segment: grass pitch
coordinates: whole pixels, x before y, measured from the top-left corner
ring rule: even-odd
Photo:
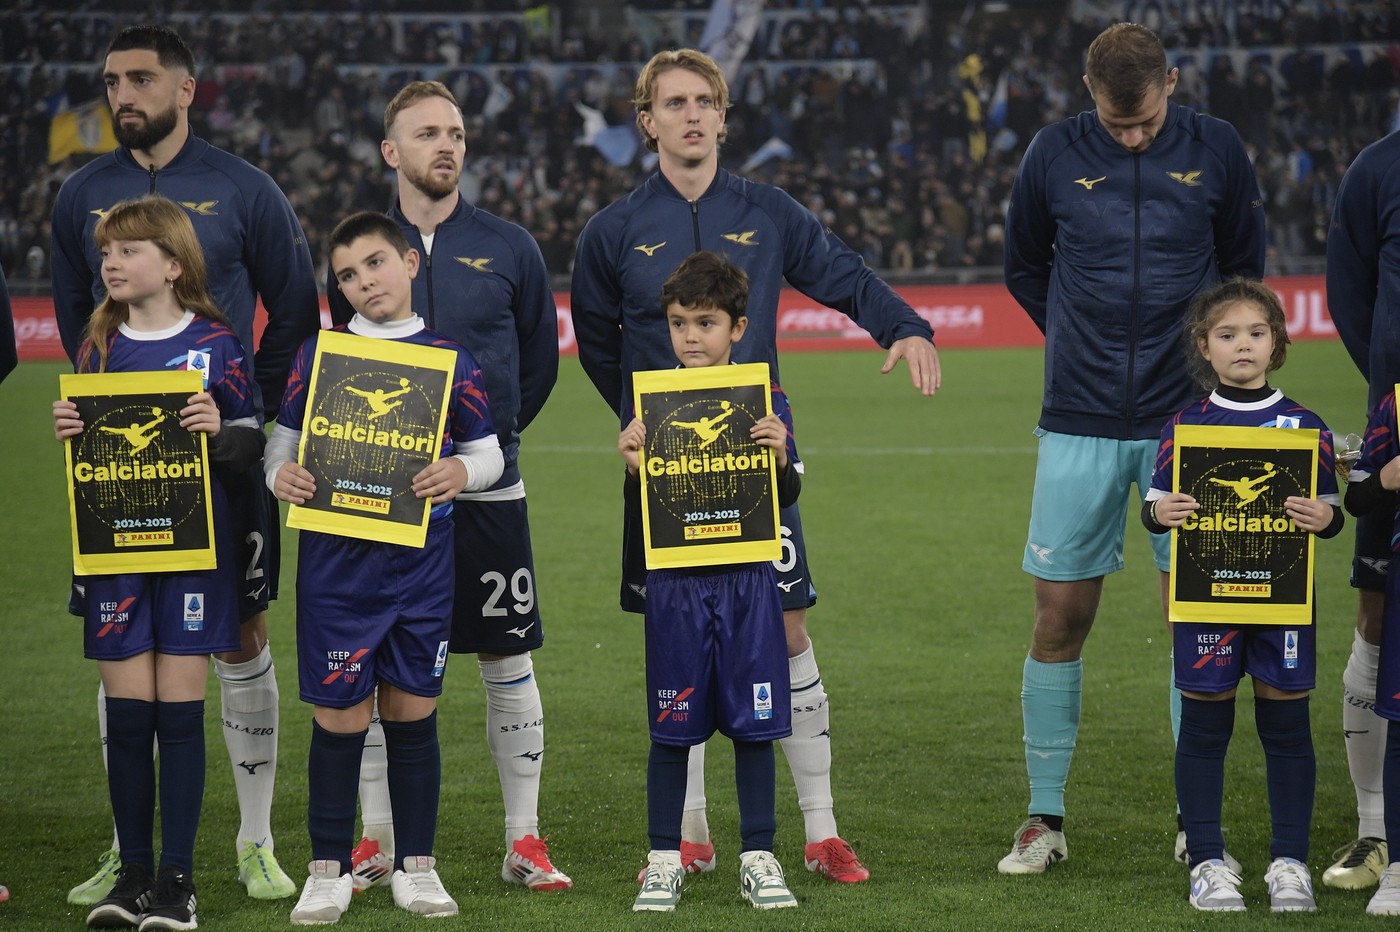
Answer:
[[[1085,656],[1083,722],[1067,795],[1069,859],[1040,878],[1007,878],[995,873],[1027,802],[1018,694],[1032,615],[1031,579],[1019,570],[1029,512],[1041,376],[1039,350],[945,351],[945,388],[932,401],[916,396],[904,371],[881,378],[874,353],[788,355],[782,364],[807,471],[801,507],[819,597],[808,624],[831,703],[836,811],[841,830],[873,872],[871,882],[853,887],[832,884],[802,870],[803,826],[788,770],[779,762],[777,851],[801,906],[767,915],[739,899],[737,810],[728,742],[713,740],[707,758],[711,825],[720,859],[716,872],[688,880],[679,910],[669,917],[629,912],[644,854],[646,733],[640,620],[617,610],[621,474],[614,420],[574,360],[565,359],[554,396],[526,436],[522,464],[527,480],[546,646],[534,656],[549,724],[540,812],[555,861],[577,884],[566,894],[531,894],[498,878],[504,848],[499,783],[486,745],[484,693],[471,657],[453,658],[440,709],[444,780],[437,846],[439,870],[463,913],[432,928],[585,929],[1244,928],[1382,928],[1363,914],[1369,893],[1340,893],[1319,886],[1331,850],[1351,839],[1357,826],[1340,725],[1340,680],[1352,639],[1356,601],[1347,583],[1352,534],[1318,544],[1319,682],[1312,709],[1319,776],[1310,858],[1321,911],[1313,916],[1271,917],[1263,880],[1269,836],[1264,763],[1244,688],[1228,764],[1224,819],[1229,849],[1245,866],[1246,915],[1208,916],[1189,909],[1185,868],[1173,862],[1173,754],[1167,713],[1168,649],[1145,531],[1129,516],[1127,569],[1111,578]],[[60,455],[48,415],[60,365],[24,364],[1,386],[0,515],[0,706],[7,715],[0,752],[0,878],[13,897],[0,907],[0,929],[78,929],[87,911],[65,903],[66,889],[89,875],[110,841],[110,812],[95,723],[96,666],[82,659],[80,624],[65,612],[71,553]],[[242,892],[233,858],[238,808],[218,720],[219,692],[211,675],[206,718],[209,771],[196,859],[203,928],[284,928],[293,901],[255,902]],[[305,826],[310,709],[297,700],[294,625],[295,533],[285,533],[281,597],[268,616],[282,696],[280,768],[273,818],[279,860],[300,883],[310,851]],[[1339,343],[1296,345],[1274,383],[1318,412],[1338,434],[1364,429],[1365,386]],[[360,895],[340,925],[347,930],[417,928],[423,923],[394,908],[387,888]]]

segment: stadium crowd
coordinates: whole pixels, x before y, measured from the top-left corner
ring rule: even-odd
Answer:
[[[260,166],[276,180],[300,214],[318,264],[325,261],[324,241],[336,222],[357,208],[387,206],[392,186],[379,154],[384,103],[417,72],[365,66],[396,62],[442,66],[468,117],[468,167],[463,183],[468,199],[532,231],[553,273],[568,273],[578,232],[594,212],[631,189],[650,167],[640,156],[620,167],[580,142],[586,126],[580,103],[600,111],[612,126],[630,126],[633,67],[590,66],[588,62],[638,62],[675,41],[664,34],[650,47],[631,32],[612,42],[567,24],[555,49],[544,34],[531,39],[519,15],[474,21],[469,29],[432,28],[428,20],[393,25],[380,16],[318,17],[290,13],[181,22],[202,66],[192,118],[196,133]],[[787,23],[773,44],[750,54],[794,63],[767,67],[757,60],[733,85],[724,165],[736,171],[774,138],[792,150],[744,171],[782,186],[818,214],[874,267],[922,270],[1000,265],[1006,202],[1019,158],[1039,127],[1092,106],[1080,79],[1083,51],[1103,24],[1094,20],[978,16],[969,25],[930,19],[911,37],[881,9],[812,12]],[[1393,57],[1381,54],[1359,69],[1344,57],[1328,69],[1300,47],[1275,67],[1255,59],[1240,68],[1222,54],[1206,69],[1187,69],[1173,99],[1232,121],[1247,143],[1268,206],[1272,257],[1321,256],[1336,185],[1356,152],[1391,129],[1399,93]],[[94,62],[112,31],[131,17],[13,13],[0,19],[0,259],[11,281],[47,281],[48,218],[55,192],[85,156],[48,163],[48,127],[53,114],[102,96],[100,76],[94,67],[49,67],[48,62]],[[1230,30],[1209,18],[1163,26],[1169,48],[1400,40],[1400,16],[1391,5],[1298,5],[1279,20],[1242,14]]]

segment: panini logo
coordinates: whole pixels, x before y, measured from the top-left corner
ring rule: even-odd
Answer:
[[[774,463],[772,456],[764,450],[756,455],[736,455],[727,452],[724,456],[707,456],[689,457],[682,454],[676,459],[667,460],[661,457],[652,457],[647,461],[646,468],[649,475],[653,476],[698,474],[716,472],[755,472],[769,469]]]
[[[431,435],[415,437],[406,433],[401,434],[398,430],[385,431],[377,430],[371,426],[361,426],[349,420],[343,423],[331,423],[329,419],[323,416],[312,417],[309,427],[313,435],[377,446],[394,447],[407,451],[432,453],[435,438]],[[378,415],[370,415],[371,420]]]
[[[1211,597],[1240,598],[1271,598],[1271,584],[1249,584],[1212,582]]]
[[[174,541],[174,532],[166,531],[132,532],[118,532],[114,534],[114,547],[125,547],[163,545],[172,545]]]
[[[331,505],[336,507],[379,514],[388,514],[390,509],[390,502],[385,499],[373,498],[345,493],[335,492],[332,496]]]
[[[725,522],[727,523],[687,526],[684,529],[684,537],[687,541],[694,540],[704,540],[722,538],[736,537],[742,535],[742,525],[738,522]]]

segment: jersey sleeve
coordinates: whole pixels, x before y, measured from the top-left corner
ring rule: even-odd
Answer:
[[[1154,501],[1164,497],[1172,492],[1175,450],[1174,441],[1174,431],[1180,416],[1179,414],[1164,425],[1162,432],[1153,473],[1149,488],[1145,496],[1146,501]]]
[[[314,362],[317,340],[314,336],[304,341],[296,353],[288,373],[286,387],[276,421],[278,425],[300,432],[303,428],[310,378]]]
[[[467,443],[488,438],[495,438],[496,432],[491,419],[484,377],[472,356],[464,348],[459,348],[457,363],[449,399],[449,434],[453,443]]]
[[[1041,331],[1046,331],[1050,273],[1054,255],[1053,245],[1057,234],[1057,224],[1051,212],[1045,188],[1050,128],[1041,130],[1032,140],[1017,170],[1010,197],[1005,235],[1004,272],[1007,288]]]
[[[623,311],[622,288],[617,280],[610,233],[604,230],[607,214],[599,213],[589,220],[579,237],[572,279],[570,304],[580,363],[599,392],[612,410],[620,413],[627,401],[623,396],[622,323]]]
[[[1336,476],[1334,443],[1331,431],[1319,419],[1319,429],[1320,433],[1316,496],[1318,500],[1340,507],[1342,503]]]
[[[1380,216],[1378,181],[1371,169],[1369,153],[1363,152],[1346,172],[1337,191],[1326,247],[1326,282],[1328,311],[1341,339],[1363,376],[1369,380],[1370,352],[1375,306],[1379,288]]]
[[[225,424],[258,427],[257,414],[254,406],[245,350],[240,342],[232,332],[220,327],[208,345],[211,352],[208,390],[219,409],[221,419]]]
[[[1265,213],[1256,175],[1242,141],[1232,126],[1225,124],[1221,127],[1224,137],[1222,159],[1226,165],[1227,177],[1226,194],[1213,223],[1217,265],[1222,279],[1239,276],[1257,280],[1263,278],[1267,239]]]
[[[773,411],[783,422],[786,427],[786,450],[790,463],[801,472],[802,464],[798,455],[795,440],[795,428],[790,403],[783,389],[775,383],[770,383],[771,400]]]
[[[88,320],[94,310],[93,273],[84,250],[82,217],[75,216],[76,180],[70,179],[74,183],[65,183],[60,189],[56,198],[51,223],[51,280],[56,322],[63,345],[70,358],[76,360]]]
[[[519,279],[516,285],[512,310],[515,318],[520,364],[519,372],[520,406],[517,416],[517,431],[523,432],[540,412],[557,382],[559,362],[557,311],[546,267],[539,246],[532,237],[521,231],[512,245],[516,254]]]
[[[1368,420],[1361,456],[1350,472],[1349,481],[1354,484],[1364,481],[1373,473],[1377,473],[1400,453],[1400,446],[1396,439],[1396,396],[1392,391],[1379,404]]]

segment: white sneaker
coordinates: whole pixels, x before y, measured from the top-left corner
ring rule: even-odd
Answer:
[[[1364,889],[1376,883],[1389,861],[1387,842],[1376,838],[1361,837],[1332,852],[1335,862],[1324,871],[1323,885],[1344,889]]]
[[[679,901],[685,872],[679,851],[665,851],[651,850],[648,855],[648,864],[644,871],[642,887],[634,902],[633,911],[674,911]]]
[[[1243,899],[1238,890],[1241,879],[1234,871],[1230,870],[1222,859],[1211,859],[1203,862],[1192,869],[1190,876],[1190,904],[1198,910],[1228,912],[1245,911],[1246,907]]]
[[[1052,830],[1041,819],[1027,819],[1014,833],[1012,851],[998,863],[998,871],[1004,874],[1025,874],[1042,872],[1051,864],[1067,858],[1067,847],[1064,833]]]
[[[403,858],[403,869],[394,872],[391,885],[396,906],[427,918],[458,915],[458,904],[445,890],[435,868],[435,857],[414,856]]]
[[[1186,835],[1185,831],[1179,831],[1176,838],[1174,854],[1175,860],[1183,864],[1189,864]],[[1242,867],[1239,862],[1230,855],[1228,851],[1223,851],[1223,859],[1227,867],[1237,875],[1242,877],[1243,873]]]
[[[1272,912],[1313,912],[1317,910],[1310,873],[1304,863],[1292,858],[1277,858],[1272,861],[1265,875],[1270,895]]]
[[[782,868],[774,855],[770,851],[756,850],[741,853],[741,895],[756,908],[765,909],[796,907],[798,903],[786,884]]]
[[[1400,915],[1400,862],[1395,862],[1388,865],[1380,875],[1378,889],[1368,903],[1366,910],[1367,915]]]
[[[311,861],[308,866],[309,876],[304,885],[299,899],[290,916],[290,923],[300,925],[329,924],[336,923],[348,907],[352,898],[353,882],[350,874],[340,874],[340,861],[332,860]]]

